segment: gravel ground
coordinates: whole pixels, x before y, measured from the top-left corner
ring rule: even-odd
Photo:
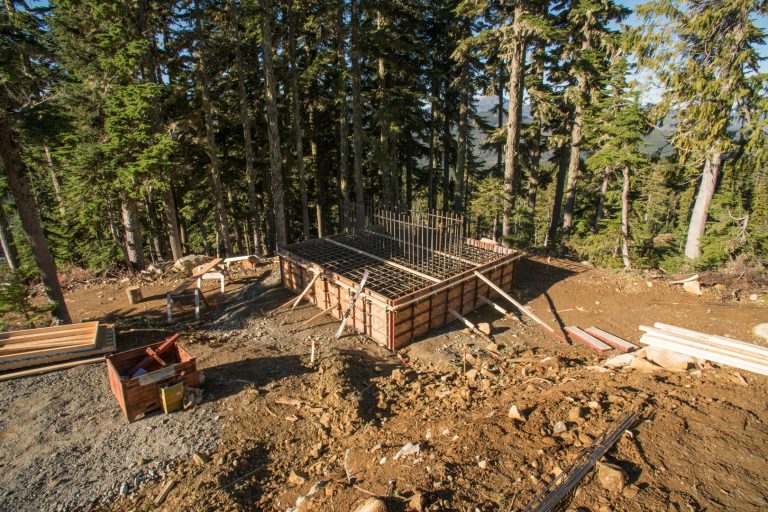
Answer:
[[[0,510],[27,511],[50,511],[84,509],[109,501],[121,494],[129,496],[147,481],[160,479],[182,460],[188,459],[193,453],[211,451],[219,438],[219,426],[214,403],[205,401],[195,409],[166,415],[155,412],[132,423],[127,422],[110,390],[104,364],[77,367],[69,370],[4,382],[0,382]]]

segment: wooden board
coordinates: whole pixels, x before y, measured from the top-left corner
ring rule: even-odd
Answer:
[[[754,372],[763,375],[768,375],[768,364],[754,362],[730,355],[725,355],[713,352],[712,350],[686,345],[671,341],[659,339],[652,336],[644,335],[641,339],[641,343],[655,347],[673,351],[711,361],[720,364]]]
[[[52,340],[74,336],[89,336],[95,345],[99,322],[87,322],[89,323],[71,324],[44,328],[23,330],[0,333],[0,347],[7,347],[19,343],[24,343],[34,341],[39,341]]]
[[[589,346],[593,349],[599,352],[604,352],[612,350],[610,346],[575,326],[569,326],[564,329],[575,338]]]
[[[74,367],[87,364],[100,363],[104,361],[104,356],[95,356],[97,357],[76,360],[63,363],[47,365],[19,371],[0,374],[0,381],[2,381],[50,372]]]
[[[0,341],[1,341],[11,338],[15,338],[26,335],[46,334],[47,333],[63,331],[67,331],[89,327],[98,324],[98,322],[85,322],[87,323],[69,324],[42,328],[24,329],[25,330],[8,331],[0,333]]]
[[[629,352],[637,349],[637,346],[625,340],[607,332],[595,327],[590,327],[584,330],[589,334],[599,339],[617,349],[623,352]]]
[[[199,272],[195,273],[184,281],[169,293],[172,295],[175,295],[183,291],[191,285],[197,281],[197,279],[224,261],[224,258],[215,258],[209,262],[202,267]]]
[[[116,348],[116,342],[114,328],[112,325],[107,325],[101,324],[97,331],[97,340],[96,347],[70,351],[69,352],[31,357],[22,357],[17,360],[4,362],[0,363],[0,371],[23,368],[66,361],[114,352]]]

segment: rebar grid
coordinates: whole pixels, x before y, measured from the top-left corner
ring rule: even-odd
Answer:
[[[327,270],[356,282],[360,281],[365,269],[370,270],[366,285],[367,288],[388,298],[396,298],[413,292],[433,284],[430,280],[396,269],[378,260],[354,252],[322,239],[300,243],[295,244],[287,248],[293,254],[316,263]]]

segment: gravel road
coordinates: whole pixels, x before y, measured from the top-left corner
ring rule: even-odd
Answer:
[[[55,511],[84,509],[112,499],[120,494],[129,495],[145,482],[161,478],[173,468],[175,461],[188,459],[194,452],[206,452],[214,447],[219,434],[214,404],[205,401],[195,409],[166,415],[155,412],[132,423],[127,422],[110,390],[104,364],[94,364],[57,372],[0,383],[0,510],[27,511]]]

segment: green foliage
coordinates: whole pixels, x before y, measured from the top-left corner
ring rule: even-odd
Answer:
[[[19,325],[20,324],[33,327],[49,317],[49,313],[55,308],[55,304],[47,304],[43,306],[34,305],[30,299],[30,288],[28,283],[34,273],[27,268],[5,273],[0,283],[0,330],[6,330],[9,324]]]
[[[277,100],[289,238],[302,236],[300,195],[289,70],[296,69],[309,211],[326,209],[330,233],[337,228],[342,145],[346,146],[348,191],[356,189],[351,167],[355,148],[361,151],[363,192],[369,202],[383,199],[386,172],[394,176],[398,207],[426,208],[431,194],[454,205],[461,93],[470,90],[468,149],[465,153],[470,235],[493,238],[500,235],[505,197],[496,152],[506,143],[505,113],[477,111],[476,92],[510,97],[508,64],[515,44],[525,43],[524,112],[510,243],[520,247],[543,246],[551,224],[561,227],[563,212],[551,219],[563,200],[554,196],[561,154],[568,156],[576,110],[582,111],[583,140],[575,204],[575,222],[566,248],[576,255],[608,267],[621,266],[621,173],[626,165],[631,171],[629,222],[631,259],[635,267],[694,268],[721,266],[735,258],[768,259],[768,93],[755,50],[765,35],[751,20],[767,10],[759,0],[654,1],[637,9],[645,24],[636,30],[616,26],[629,12],[615,1],[592,0],[496,2],[432,0],[354,3],[359,22],[362,148],[353,147],[350,48],[351,2],[273,1],[275,65],[281,88]],[[104,0],[54,0],[49,7],[24,7],[20,1],[5,2],[0,10],[0,86],[9,95],[5,111],[17,111],[16,124],[46,235],[58,262],[102,269],[123,263],[122,197],[136,200],[145,254],[167,258],[166,191],[172,192],[188,252],[201,253],[213,247],[220,222],[211,195],[211,173],[196,53],[202,44],[193,30],[195,5],[199,6],[205,41],[215,139],[226,201],[225,214],[235,230],[247,233],[250,217],[239,87],[243,85],[254,150],[255,192],[264,217],[257,229],[266,240],[273,236],[264,86],[259,1],[119,2]],[[713,147],[725,152],[723,172],[709,208],[701,260],[692,264],[681,258],[702,168]],[[639,85],[628,80],[651,69],[666,91],[657,106],[642,105]],[[13,213],[10,222],[24,265],[30,265],[29,249]],[[343,99],[346,103],[348,140],[340,141]],[[16,50],[23,45],[35,66],[26,69]],[[245,57],[244,70],[237,69],[234,48],[239,45]],[[648,146],[648,140],[670,142],[663,150]],[[44,88],[48,101],[30,106]],[[405,198],[406,176],[411,177],[412,197]],[[311,233],[316,233],[316,215],[310,215]],[[289,14],[297,20],[293,34]]]

